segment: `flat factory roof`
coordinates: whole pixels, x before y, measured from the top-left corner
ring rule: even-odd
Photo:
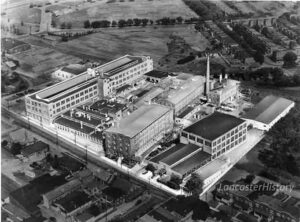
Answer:
[[[203,151],[200,151],[183,161],[173,167],[172,166],[172,171],[173,170],[181,174],[184,174],[193,169],[193,168],[198,166],[204,162],[210,159],[211,155],[210,154]]]
[[[166,100],[174,104],[176,104],[178,103],[192,93],[197,89],[200,87],[204,87],[205,79],[203,76],[193,76],[191,75],[190,77],[186,79],[182,79],[181,76],[177,77],[177,79],[178,79],[185,82],[184,83],[176,89],[171,89],[166,97]]]
[[[164,71],[154,70],[153,70],[149,72],[144,75],[147,76],[157,78],[164,78],[168,77],[169,73]]]
[[[54,98],[56,99],[61,94],[66,94],[68,90],[69,92],[81,86],[86,82],[91,79],[95,78],[86,71],[70,79],[61,82],[30,95],[33,98],[43,100],[46,102],[51,102]],[[107,63],[95,68],[95,70],[103,72],[106,77],[110,77],[115,74],[120,72],[133,66],[143,61],[143,56],[134,56],[126,55]]]
[[[245,122],[245,120],[238,118],[234,116],[218,112],[214,112],[213,114],[203,119],[202,119],[188,127],[184,129],[185,132],[192,133],[199,136],[211,141],[219,137],[237,126]]]
[[[269,95],[262,100],[257,104],[255,105],[253,109],[252,109],[243,116],[242,117],[242,118],[247,119],[258,121],[263,123],[268,124],[270,123],[288,107],[294,103],[293,101],[280,97],[272,96],[274,95]]]
[[[67,66],[66,66],[61,69],[62,71],[70,73],[76,75],[78,75],[85,72],[87,69],[84,65],[78,64],[71,64]]]
[[[162,162],[170,166],[177,162],[183,158],[199,149],[200,149],[200,147],[196,145],[192,144],[181,144],[181,143],[169,149],[157,156],[152,159],[151,160],[151,161],[156,162]]]
[[[170,108],[161,105],[155,104],[151,104],[149,105],[145,105],[136,110],[132,113],[121,120],[120,121],[117,126],[112,127],[106,130],[108,132],[123,134],[124,135],[132,138],[133,137],[144,129],[146,128],[158,119],[165,114],[170,111]]]

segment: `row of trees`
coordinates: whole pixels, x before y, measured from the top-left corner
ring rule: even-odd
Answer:
[[[262,68],[261,68],[251,72],[245,73],[245,79],[248,80],[260,80],[259,83],[265,85],[269,85],[282,87],[289,86],[299,86],[300,84],[300,76],[296,75],[292,76],[289,76],[285,75],[282,69],[275,67],[277,68],[268,67],[264,67]]]
[[[267,53],[268,49],[266,43],[259,39],[260,38],[255,35],[253,35],[249,32],[248,28],[240,24],[237,24],[233,26],[233,31],[237,33],[238,35],[242,36],[244,40],[248,43],[250,47],[263,54],[263,55]]]
[[[92,21],[92,22],[88,20],[84,21],[84,28],[97,28],[116,27],[137,26],[142,26],[153,25],[154,23],[158,25],[169,25],[182,24],[183,22],[187,23],[187,24],[196,22],[199,19],[197,18],[184,19],[180,16],[176,18],[165,17],[157,20],[155,22],[152,20],[145,18],[140,19],[140,18],[129,19],[125,20],[126,19],[121,19],[117,21],[110,21],[106,20]]]
[[[272,137],[272,141],[269,148],[261,151],[260,152],[258,157],[266,167],[271,168],[283,170],[288,172],[292,175],[300,175],[300,170],[297,162],[294,155],[300,152],[300,146],[299,148],[300,140],[300,113],[296,109],[292,109],[287,116],[282,119],[268,132],[268,136]]]

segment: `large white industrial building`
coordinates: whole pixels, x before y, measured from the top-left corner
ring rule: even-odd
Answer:
[[[248,121],[248,125],[252,125],[255,128],[262,130],[267,131],[271,129],[273,125],[286,115],[295,105],[293,101],[283,98],[271,95],[266,97],[258,103],[255,107],[245,114],[242,118]]]
[[[153,62],[151,58],[147,56],[134,56],[126,55],[117,59],[93,69],[89,69],[85,72],[59,83],[29,95],[25,97],[27,116],[36,120],[43,124],[51,124],[54,119],[61,114],[72,108],[97,99],[105,97],[114,93],[116,89],[127,84],[132,84],[140,78],[146,73],[153,70]]]

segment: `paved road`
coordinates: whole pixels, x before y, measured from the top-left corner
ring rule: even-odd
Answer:
[[[39,135],[44,138],[44,140],[52,146],[57,146],[63,152],[68,152],[80,158],[82,162],[85,162],[86,157],[86,153],[82,149],[82,148],[62,138],[58,137],[54,134],[51,134],[50,132],[35,124],[34,125],[29,123],[20,115],[12,112],[8,110],[2,106],[2,113],[10,115],[10,117],[14,119],[17,124],[25,128],[34,133]],[[150,193],[156,194],[164,198],[168,198],[173,195],[168,192],[160,189],[147,182],[140,178],[136,177],[132,174],[128,173],[123,169],[116,168],[110,164],[104,162],[99,160],[100,158],[92,153],[88,152],[88,168],[95,169],[99,167],[102,168],[114,168],[118,172],[128,177],[132,183],[138,184],[144,186],[152,192]]]

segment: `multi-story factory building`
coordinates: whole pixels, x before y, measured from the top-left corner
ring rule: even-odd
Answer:
[[[218,112],[214,112],[213,114],[199,121],[184,129],[182,133],[180,138],[181,142],[186,144],[190,143],[195,144],[203,148],[203,150],[211,155],[213,160],[227,151],[246,141],[247,125],[246,121],[242,119],[226,114]]]
[[[139,108],[126,117],[122,119],[118,122],[116,122],[114,126],[104,131],[106,148],[106,152],[108,156],[122,156],[126,158],[131,158],[135,156],[139,156],[147,150],[163,137],[166,133],[171,131],[173,127],[173,110],[168,107],[157,104],[147,104],[149,105],[144,105]]]
[[[192,101],[204,94],[205,77],[201,76],[197,76],[189,74],[182,73],[174,76],[170,76],[161,83],[162,87],[164,84],[168,87],[156,100],[157,103],[171,107],[174,111],[174,114],[177,115],[185,109]]]
[[[59,115],[74,107],[81,105],[87,102],[113,94],[114,91],[126,84],[133,84],[144,74],[152,70],[153,70],[153,60],[146,56],[132,56],[126,55],[110,62],[95,68],[96,69],[90,69],[85,72],[74,77],[29,95],[27,95],[25,99],[27,116],[45,124],[51,124],[54,119]]]

